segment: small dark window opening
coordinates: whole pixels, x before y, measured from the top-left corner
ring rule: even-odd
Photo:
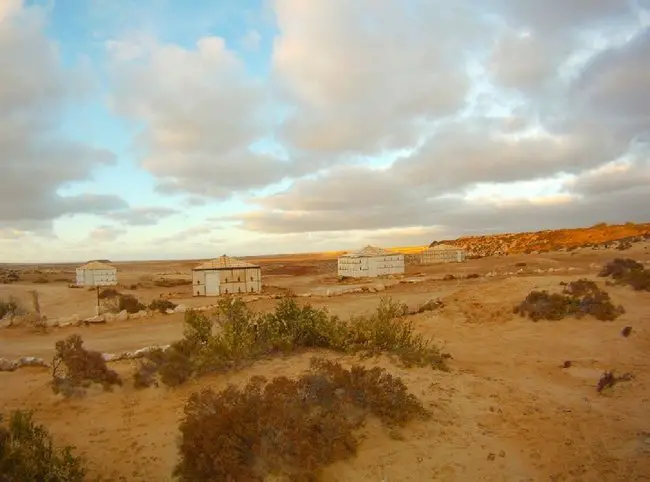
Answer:
[[[241,278],[242,277],[238,276],[238,282],[241,282]]]
[[[241,287],[239,287],[238,290],[239,293],[241,293]]]
[[[251,281],[254,281],[254,279],[252,275],[251,277]]]

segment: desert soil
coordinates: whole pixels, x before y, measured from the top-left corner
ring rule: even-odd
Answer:
[[[385,295],[414,306],[433,298],[441,298],[445,308],[409,317],[418,331],[434,340],[453,356],[450,372],[399,367],[386,358],[364,360],[322,352],[306,352],[287,357],[261,361],[241,371],[202,378],[178,388],[133,389],[129,378],[136,362],[126,361],[111,364],[128,382],[112,392],[92,391],[83,399],[65,400],[53,394],[48,386],[50,375],[47,369],[27,368],[0,375],[0,406],[3,412],[18,408],[34,410],[36,419],[48,426],[58,442],[72,444],[87,458],[92,474],[110,480],[167,481],[177,460],[178,426],[188,395],[202,388],[221,389],[231,383],[242,385],[254,376],[296,376],[308,369],[310,359],[318,354],[344,363],[380,366],[403,379],[413,393],[434,413],[430,421],[408,424],[398,441],[375,420],[362,429],[364,439],[356,458],[327,467],[324,481],[633,481],[650,480],[650,293],[606,285],[596,274],[603,263],[621,255],[649,263],[648,245],[640,243],[624,253],[606,250],[486,258],[453,265],[409,266],[404,279],[372,280],[365,285],[386,285],[384,292],[298,298],[299,302],[325,307],[343,317],[371,311]],[[42,335],[20,327],[0,330],[0,357],[37,356],[51,358],[55,341],[80,332],[88,349],[114,352],[170,342],[182,335],[182,314],[93,326],[53,329]],[[602,322],[591,318],[533,322],[512,314],[512,307],[534,289],[562,290],[559,284],[584,277],[596,280],[627,312],[614,322]],[[270,294],[290,290],[301,295],[336,285],[332,259],[262,259],[264,281]],[[27,301],[29,289],[41,292],[42,311],[52,317],[93,314],[94,292],[68,288],[65,281],[54,281],[71,275],[74,267],[51,267],[51,283],[0,285],[0,299],[12,294]],[[189,287],[161,288],[148,283],[158,277],[188,278],[192,262],[117,264],[122,285],[141,283],[132,293],[147,302],[162,295],[191,306],[206,304],[206,299],[191,299]],[[597,380],[606,369],[635,376],[602,394],[596,391]],[[266,297],[249,302],[254,310],[270,310],[276,301]],[[633,327],[630,337],[620,335],[625,325]],[[442,282],[442,276],[452,273],[459,279]],[[478,279],[461,279],[472,272],[481,275]],[[572,362],[569,368],[561,367],[566,360]]]

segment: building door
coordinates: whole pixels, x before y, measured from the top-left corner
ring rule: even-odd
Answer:
[[[205,296],[215,296],[219,295],[219,291],[220,277],[218,271],[205,271]]]

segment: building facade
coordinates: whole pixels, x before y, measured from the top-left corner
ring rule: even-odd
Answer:
[[[381,248],[371,246],[367,246],[360,251],[343,255],[338,258],[338,275],[344,277],[375,277],[389,275],[403,274],[405,267],[403,254],[390,252]]]
[[[218,296],[224,294],[260,293],[262,291],[261,270],[259,266],[233,258],[228,257],[224,255],[216,259],[208,261],[194,268],[192,278],[193,296]]]
[[[117,284],[117,269],[114,267],[102,262],[92,261],[76,269],[76,285],[89,287],[96,286],[111,286]]]
[[[466,258],[466,251],[461,248],[444,244],[438,244],[425,249],[420,255],[420,264],[426,264],[444,263],[453,262],[464,262]]]

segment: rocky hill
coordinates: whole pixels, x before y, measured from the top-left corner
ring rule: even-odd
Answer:
[[[554,251],[569,251],[583,247],[614,247],[623,250],[629,247],[632,243],[650,239],[650,223],[640,224],[628,223],[620,225],[609,225],[605,223],[601,223],[587,228],[564,229],[517,233],[508,233],[493,235],[463,237],[453,240],[434,241],[431,246],[441,243],[462,247],[467,250],[469,257],[476,257],[495,256],[520,253],[534,253]]]

